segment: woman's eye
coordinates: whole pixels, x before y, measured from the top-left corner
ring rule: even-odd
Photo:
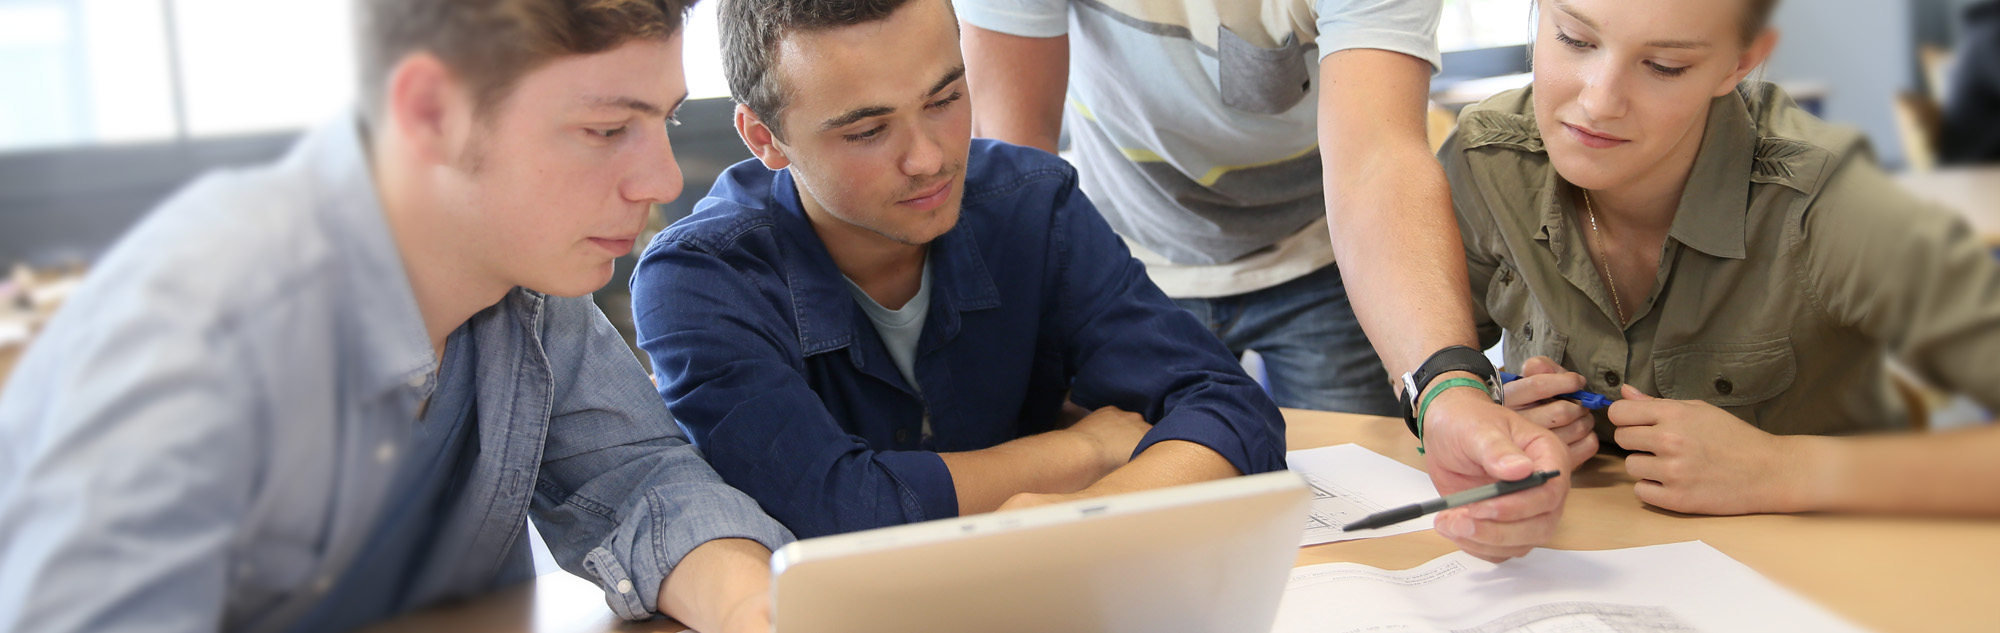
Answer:
[[[1688,71],[1689,67],[1675,67],[1667,66],[1654,62],[1648,62],[1654,71],[1665,77],[1678,77],[1683,75]]]
[[[1591,48],[1591,44],[1572,38],[1558,28],[1555,34],[1555,39],[1569,47],[1581,50]]]

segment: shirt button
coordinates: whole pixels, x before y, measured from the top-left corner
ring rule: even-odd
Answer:
[[[322,575],[314,580],[311,587],[312,594],[324,594],[329,591],[333,583],[333,580],[330,575]]]
[[[908,444],[910,439],[910,432],[906,429],[901,429],[896,432],[894,440],[899,444]]]
[[[375,453],[375,457],[379,463],[387,464],[395,458],[397,450],[393,442],[385,442],[379,445]]]
[[[1725,378],[1718,377],[1714,383],[1714,387],[1717,393],[1721,395],[1730,395],[1733,391],[1733,383]]]
[[[632,592],[633,588],[632,582],[628,579],[621,579],[615,587],[618,593],[623,594],[628,594]]]
[[[1615,389],[1621,385],[1621,380],[1619,375],[1614,371],[1607,370],[1603,374],[1603,379],[1606,384]]]
[[[408,380],[407,384],[414,389],[420,389],[426,384],[428,377],[428,373],[419,373],[411,376]]]

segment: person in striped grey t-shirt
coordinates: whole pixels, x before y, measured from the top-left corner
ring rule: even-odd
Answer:
[[[1430,151],[1424,122],[1429,79],[1441,62],[1435,38],[1441,0],[954,0],[963,28],[975,134],[1055,151],[1063,129],[1068,130],[1083,189],[1167,294],[1206,322],[1235,351],[1257,350],[1265,359],[1274,398],[1281,406],[1391,415],[1413,410],[1417,395],[1438,393],[1414,429],[1425,428],[1430,472],[1441,489],[1454,490],[1566,465],[1566,447],[1554,434],[1469,389],[1449,389],[1464,372],[1418,371],[1452,365],[1425,362],[1457,346],[1476,345],[1461,248],[1444,174]],[[1440,531],[1483,558],[1518,556],[1549,538],[1567,485],[1513,497],[1476,521],[1468,511],[1440,518]],[[1436,378],[1398,399],[1388,377],[1407,374]]]

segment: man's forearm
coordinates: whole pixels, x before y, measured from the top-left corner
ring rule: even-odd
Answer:
[[[967,59],[967,80],[973,108],[973,135],[1038,148],[1053,153],[1057,151],[1060,135],[1062,113],[1068,78],[1068,37],[1030,38],[991,31],[967,24],[962,24],[962,48]]]
[[[1229,460],[1210,448],[1191,442],[1176,440],[1169,440],[1154,444],[1131,461],[1080,492],[1083,496],[1100,496],[1133,492],[1233,477],[1242,474]]]
[[[1359,321],[1392,377],[1411,371],[1434,351],[1454,345],[1477,346],[1461,239],[1451,209],[1443,171],[1428,154],[1401,152],[1343,160],[1327,177],[1330,222],[1338,265]]]
[[[663,613],[698,631],[717,633],[754,630],[761,626],[768,630],[771,551],[761,544],[748,539],[718,539],[704,543],[688,553],[662,583],[658,603]]]
[[[1434,351],[1454,345],[1476,346],[1464,254],[1443,168],[1429,152],[1424,121],[1429,65],[1421,60],[1385,51],[1359,50],[1334,53],[1322,63],[1324,82],[1320,107],[1320,131],[1329,222],[1338,265],[1359,321],[1392,377],[1411,371]]]
[[[1105,467],[1092,440],[1083,434],[1066,430],[1058,430],[1017,439],[991,448],[975,451],[940,454],[952,477],[961,516],[994,511],[1014,495],[1022,493],[1063,494],[1075,492],[1091,485],[1105,475]]]

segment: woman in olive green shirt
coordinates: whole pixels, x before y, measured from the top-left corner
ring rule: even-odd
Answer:
[[[1536,375],[1509,387],[1509,403],[1552,428],[1583,457],[1605,439],[1634,452],[1625,462],[1643,501],[1672,510],[1712,514],[1822,510],[2000,514],[2000,428],[1931,435],[1837,437],[1909,427],[1884,367],[1891,354],[1930,382],[1969,394],[1991,409],[2000,398],[2000,265],[1961,220],[1904,194],[1875,166],[1859,134],[1815,119],[1769,83],[1743,81],[1773,50],[1777,34],[1765,27],[1773,0],[1540,0],[1535,84],[1468,108],[1440,155],[1452,182],[1483,337],[1489,344],[1506,330],[1506,363]],[[1575,404],[1542,399],[1571,386],[1621,397],[1602,420],[1594,420]]]

